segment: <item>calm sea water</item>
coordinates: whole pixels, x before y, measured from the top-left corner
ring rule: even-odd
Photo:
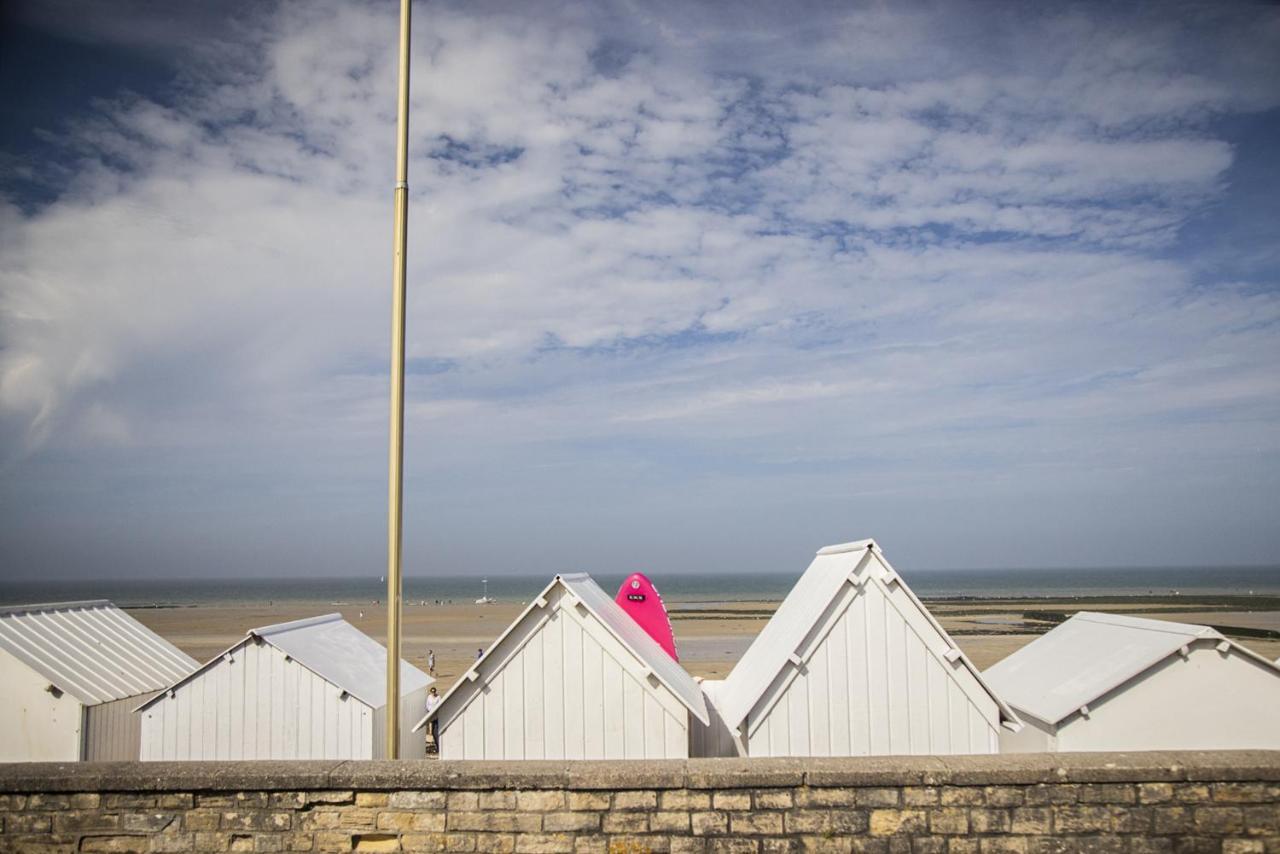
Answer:
[[[1198,567],[1085,569],[901,570],[908,584],[921,598],[1172,594],[1280,594],[1279,567]],[[295,601],[342,603],[371,603],[383,598],[385,587],[377,576],[352,579],[317,578],[299,579],[9,581],[0,580],[0,605],[106,598],[124,606],[233,604],[242,602]],[[796,574],[760,575],[678,575],[653,577],[668,603],[705,603],[723,601],[778,601],[796,581]],[[483,588],[478,576],[407,578],[404,585],[405,600],[469,602],[481,595]],[[550,580],[545,576],[492,576],[488,582],[489,595],[501,601],[526,601]],[[594,575],[603,588],[611,592],[621,584],[625,573]]]

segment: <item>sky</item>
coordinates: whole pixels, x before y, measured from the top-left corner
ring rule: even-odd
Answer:
[[[873,536],[901,568],[1280,564],[1280,7],[1246,3],[1056,4],[972,3],[415,2],[413,21],[404,567],[407,574],[599,572],[798,572],[821,545]],[[0,528],[0,572],[7,578],[380,575],[385,567],[396,4],[322,0],[297,3],[11,0],[0,10]]]

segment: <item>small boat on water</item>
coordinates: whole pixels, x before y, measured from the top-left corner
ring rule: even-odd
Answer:
[[[482,605],[495,604],[497,600],[489,596],[487,590],[487,578],[482,578],[483,590],[483,595],[475,601],[475,604]]]

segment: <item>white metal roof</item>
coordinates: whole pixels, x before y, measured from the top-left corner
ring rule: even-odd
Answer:
[[[664,651],[586,572],[557,575],[455,684],[436,707],[420,720],[414,730],[420,729],[433,716],[446,706],[453,695],[462,690],[479,690],[482,681],[468,678],[471,672],[479,673],[502,642],[532,611],[546,601],[546,597],[555,586],[562,585],[576,600],[580,602],[629,650],[705,725],[710,722],[701,689],[690,674]]]
[[[105,599],[90,601],[30,605],[0,608],[0,646],[43,676],[51,684],[89,706],[157,691],[199,666],[195,660]]]
[[[873,540],[865,539],[822,548],[759,634],[717,690],[716,705],[730,729],[739,726],[822,617],[828,607],[864,560],[875,559],[883,565],[885,578],[892,576],[914,605],[940,635],[949,640],[947,633],[889,564]],[[996,704],[1005,720],[1017,725],[1016,715],[987,684],[971,661],[955,645],[951,644],[962,662]]]
[[[985,671],[984,676],[1018,710],[1054,725],[1197,640],[1224,641],[1240,652],[1278,670],[1274,664],[1227,639],[1211,627],[1097,612],[1080,612]]]
[[[252,629],[247,632],[245,638],[168,688],[172,690],[214,665],[225,655],[256,638],[275,647],[298,663],[375,710],[386,705],[386,679],[387,649],[343,619],[339,612],[325,615]],[[434,679],[401,658],[400,667],[400,689],[403,696],[429,685]],[[141,706],[146,709],[154,700]]]

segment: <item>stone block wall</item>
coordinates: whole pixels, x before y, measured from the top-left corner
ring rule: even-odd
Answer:
[[[1246,752],[1042,755],[812,760],[706,760],[602,763],[344,762],[137,763],[0,765],[0,850],[16,852],[293,852],[405,851],[522,853],[563,852],[741,854],[800,851],[869,852],[900,854],[1112,852],[1190,854],[1280,854],[1280,752]]]

